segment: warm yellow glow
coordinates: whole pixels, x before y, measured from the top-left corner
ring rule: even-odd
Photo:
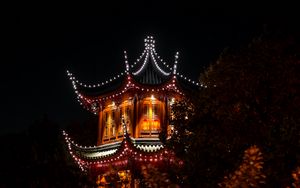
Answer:
[[[118,174],[120,178],[121,179],[125,179],[126,175],[125,171],[119,171]]]
[[[152,101],[156,99],[155,98],[154,95],[151,95],[151,99]]]
[[[100,176],[100,174],[97,178],[96,184],[98,185],[102,184],[103,185],[107,183],[105,177],[104,176]]]
[[[148,118],[152,118],[151,119],[153,118],[153,112],[152,107],[150,107],[148,113]]]
[[[173,97],[170,102],[171,107],[175,102],[175,98]]]
[[[112,103],[107,105],[107,108],[105,109],[109,110],[117,108],[116,107],[116,105],[114,101],[112,101]]]
[[[121,181],[129,180],[130,179],[130,175],[129,171],[122,170],[124,171],[119,171],[118,174]]]
[[[145,119],[143,122],[142,128],[144,131],[148,131],[150,129],[149,124],[150,124],[148,120]]]
[[[143,120],[141,123],[141,129],[144,131],[156,131],[160,129],[160,121],[158,117],[159,113],[159,107],[160,101],[155,98],[153,94],[149,97],[144,99],[144,104],[143,102],[144,108],[144,115]]]
[[[152,123],[152,129],[154,130],[158,130],[159,129],[159,125],[160,125],[158,120],[154,120]]]
[[[151,129],[152,130],[159,130],[160,126],[160,124],[159,120],[148,119],[144,119],[143,123],[142,124],[142,130],[147,131]]]

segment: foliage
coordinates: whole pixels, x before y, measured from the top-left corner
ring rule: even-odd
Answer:
[[[190,142],[191,134],[192,134],[191,127],[188,127],[190,119],[194,114],[194,107],[191,102],[187,99],[183,99],[183,100],[178,101],[173,104],[172,109],[174,121],[174,130],[175,130],[171,139],[169,142],[169,146],[172,150],[176,150],[177,154],[180,158],[185,156],[186,152],[190,146]]]
[[[145,186],[149,188],[158,188],[163,187],[161,188],[174,187],[179,187],[176,185],[171,183],[170,178],[169,180],[168,174],[164,172],[160,172],[157,167],[154,166],[150,164],[146,165],[148,166],[143,165],[141,168],[141,173],[143,177],[143,181]]]
[[[264,151],[266,182],[266,187],[288,186],[290,180],[288,174],[300,159],[300,113],[299,109],[300,103],[300,51],[299,44],[294,35],[283,35],[270,33],[254,39],[250,44],[240,49],[224,51],[217,62],[211,65],[200,77],[200,81],[203,86],[198,95],[189,96],[190,100],[177,104],[173,109],[175,114],[179,115],[173,120],[177,133],[166,143],[175,149],[176,154],[185,160],[186,167],[183,173],[188,176],[188,186],[217,187],[216,183],[227,173],[237,167],[241,152],[255,144]],[[184,123],[184,118],[190,105],[194,106],[191,115]]]
[[[263,159],[262,154],[257,146],[251,146],[250,148],[246,150],[244,155],[242,164],[239,167],[234,173],[224,177],[224,181],[218,186],[228,188],[249,187],[260,187],[260,185],[264,183],[265,176],[262,172],[263,164]]]
[[[297,167],[297,169],[293,171],[292,175],[294,182],[292,183],[292,187],[296,188],[300,188],[300,167]]]

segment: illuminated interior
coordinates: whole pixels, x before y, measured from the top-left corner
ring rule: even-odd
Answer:
[[[130,100],[126,100],[117,106],[115,102],[113,102],[106,107],[103,111],[103,119],[104,127],[103,138],[103,142],[106,142],[118,139],[122,139],[123,137],[123,121],[122,119],[123,117],[126,124],[127,129],[127,133],[130,134],[131,132],[131,127],[130,129],[131,123],[131,106],[132,104]]]
[[[159,110],[160,104],[161,102],[158,100],[152,95],[153,96],[144,99],[143,102],[143,112],[141,124],[141,136],[146,136],[150,135],[151,136],[157,134],[160,129],[160,121],[159,114],[160,114]]]

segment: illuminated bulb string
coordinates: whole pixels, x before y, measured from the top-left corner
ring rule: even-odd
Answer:
[[[150,39],[150,41],[148,37],[147,38],[146,40],[145,38],[145,51],[147,51],[146,56],[144,60],[143,64],[140,68],[140,69],[135,72],[131,73],[134,75],[138,75],[142,70],[144,70],[146,64],[149,63],[149,52],[150,54],[152,59],[157,70],[159,70],[162,74],[166,76],[170,75],[170,73],[168,73],[162,70],[159,66],[156,60],[154,55],[155,51],[154,52],[155,47],[154,44],[154,40]]]
[[[118,166],[127,165],[128,163],[128,158],[132,158],[134,160],[138,162],[153,162],[155,163],[159,161],[167,160],[172,163],[173,162],[175,162],[173,158],[174,154],[173,152],[169,152],[167,149],[163,149],[163,145],[144,146],[136,147],[134,144],[134,147],[128,145],[127,140],[123,138],[123,144],[120,149],[121,149],[118,155],[114,154],[103,159],[94,158],[92,157],[88,159],[94,161],[87,161],[83,160],[74,154],[77,153],[73,151],[71,145],[74,145],[74,143],[68,136],[68,134],[63,131],[63,134],[65,138],[66,142],[68,146],[69,152],[72,157],[78,165],[82,171],[88,172],[86,170],[95,167],[97,168],[102,167],[108,167],[108,166],[113,164]],[[156,152],[151,155],[143,153],[140,153],[140,148],[146,148],[142,150],[144,151],[151,152]],[[84,150],[80,151],[78,152],[84,152]]]
[[[85,165],[88,163],[83,160],[77,157],[72,150],[72,147],[71,146],[73,142],[68,136],[68,135],[64,130],[63,132],[64,137],[65,135],[65,140],[67,144],[69,152],[69,153],[78,165],[79,167],[82,171],[86,171],[87,166]]]
[[[130,89],[140,90],[143,91],[148,91],[146,92],[153,91],[159,92],[162,91],[171,90],[176,92],[180,94],[180,95],[184,95],[176,86],[175,84],[169,84],[161,88],[151,89],[140,87],[138,87],[133,84],[127,84],[127,85],[121,92],[113,94],[109,96],[103,98],[97,99],[90,99],[86,98],[81,95],[80,94],[80,99],[81,99],[86,102],[85,103],[86,109],[93,112],[94,111],[90,108],[87,107],[92,104],[89,103],[94,102],[98,102],[107,100],[112,99],[121,95]]]
[[[76,91],[74,92],[77,93],[78,102],[86,109],[90,111],[94,112],[95,115],[96,113],[97,109],[93,109],[92,107],[92,103],[97,102],[103,101],[117,97],[120,95],[121,95],[130,89],[142,90],[142,91],[146,90],[149,91],[149,89],[138,87],[136,86],[132,83],[128,83],[124,89],[121,92],[113,94],[104,98],[100,98],[92,99],[84,97],[84,96]],[[173,90],[178,93],[183,95],[183,93],[176,88],[178,87],[169,87],[172,85],[168,85],[165,87],[160,88],[152,89],[152,91],[158,91],[156,92],[167,90]],[[83,104],[80,100],[84,101],[84,106]],[[90,105],[91,107],[89,107]]]
[[[128,52],[124,51],[124,55],[125,61],[126,71],[125,69],[126,74],[129,74],[129,66],[127,58],[127,53]]]
[[[95,113],[96,115],[97,109],[93,103],[103,101],[117,97],[121,95],[130,89],[134,89],[144,91],[149,91],[149,89],[141,87],[138,87],[133,84],[129,82],[126,87],[123,88],[121,92],[118,92],[104,98],[96,98],[98,97],[92,98],[88,97],[88,98],[84,96],[78,92],[77,83],[81,86],[89,88],[94,87],[99,87],[107,84],[120,77],[127,73],[128,75],[129,65],[127,59],[126,51],[124,51],[126,68],[126,71],[100,84],[89,85],[79,82],[68,70],[67,73],[69,77],[72,82],[73,87],[77,96],[78,102],[85,108]],[[145,49],[140,57],[134,65],[145,57],[144,62],[140,69],[137,72],[133,73],[135,75],[140,73],[144,69],[149,57],[149,51],[150,53],[156,68],[160,71],[165,75],[169,74],[161,69],[158,65],[155,56],[162,62],[165,64],[161,58],[156,54],[153,37],[148,37],[145,40]],[[207,87],[197,82],[193,81],[185,76],[177,72],[177,67],[178,51],[175,56],[175,62],[173,71],[174,75],[180,76],[180,77],[189,82],[198,86]],[[152,89],[152,91],[158,91],[156,92],[167,90],[172,90],[178,93],[183,95],[183,93],[175,86],[166,85],[161,88]],[[175,83],[176,77],[171,80]],[[172,70],[172,68],[169,69]]]
[[[195,85],[200,86],[201,86],[202,88],[203,84],[201,84],[198,82],[190,79],[182,74],[181,74],[177,72],[176,75],[180,76],[180,77],[189,82]]]
[[[160,55],[159,57],[155,49],[153,49],[153,52],[156,56],[165,66],[171,70],[172,70],[172,67],[168,64],[161,58],[160,59]]]
[[[151,52],[151,56],[156,68],[164,75],[167,76],[171,74],[169,73],[167,73],[160,68],[156,60],[155,59],[153,52],[153,50],[151,50],[150,54]]]
[[[122,72],[119,74],[103,82],[96,84],[86,84],[82,82],[81,82],[75,78],[75,76],[67,70],[67,75],[69,76],[70,80],[74,81],[75,82],[81,86],[87,88],[95,88],[103,86],[110,83],[111,82],[119,78],[124,75],[125,72],[126,74],[126,71]]]
[[[140,68],[140,69],[135,72],[131,73],[134,75],[138,75],[144,68],[148,60],[149,56],[149,51],[148,53],[147,51],[146,56],[144,60],[143,64]]]
[[[146,51],[145,49],[140,56],[131,66],[132,68],[135,67],[136,64],[139,63],[143,56],[145,55]]]
[[[136,64],[140,62],[140,60],[142,60],[146,52],[146,56],[148,55],[149,57],[149,50],[152,58],[155,63],[155,67],[161,72],[165,75],[169,75],[171,73],[168,73],[162,70],[159,66],[155,57],[156,56],[158,60],[160,60],[168,69],[172,70],[172,68],[161,59],[160,58],[156,52],[153,37],[148,36],[145,40],[145,48],[143,52],[137,60],[131,66],[132,68],[136,66]],[[143,64],[139,70],[133,73],[133,75],[137,75],[138,74],[142,71],[145,66],[147,62],[147,58],[145,58]],[[127,59],[127,56],[126,57]]]
[[[113,77],[103,82],[96,84],[91,84],[93,85],[89,84],[83,84],[85,83],[78,81],[80,80],[76,80],[76,84],[77,83],[81,86],[82,86],[86,88],[95,88],[103,86],[110,83],[111,82],[117,79],[118,78],[119,78],[125,74],[123,73],[126,73],[126,71],[124,72],[122,72],[116,76]]]

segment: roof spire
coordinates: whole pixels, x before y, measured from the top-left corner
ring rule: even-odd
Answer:
[[[165,76],[167,76],[171,74],[171,72],[165,71],[164,71],[159,64],[164,64],[157,54],[155,50],[155,41],[153,38],[153,36],[147,36],[144,40],[145,45],[145,49],[142,56],[139,60],[138,62],[141,62],[141,59],[143,60],[143,64],[141,65],[139,69],[134,72],[132,72],[133,75],[137,75],[144,70],[145,70],[148,64],[152,64],[153,66],[157,71]]]
[[[125,61],[126,71],[125,70],[126,74],[129,74],[129,66],[127,57],[127,53],[128,52],[124,51],[124,57]]]
[[[146,36],[148,37],[144,40],[145,42],[145,49],[146,51],[150,51],[155,49],[155,39],[154,41],[153,36]]]
[[[177,72],[177,65],[179,56],[179,52],[176,52],[175,57],[175,62],[173,68],[173,74],[175,75]]]

